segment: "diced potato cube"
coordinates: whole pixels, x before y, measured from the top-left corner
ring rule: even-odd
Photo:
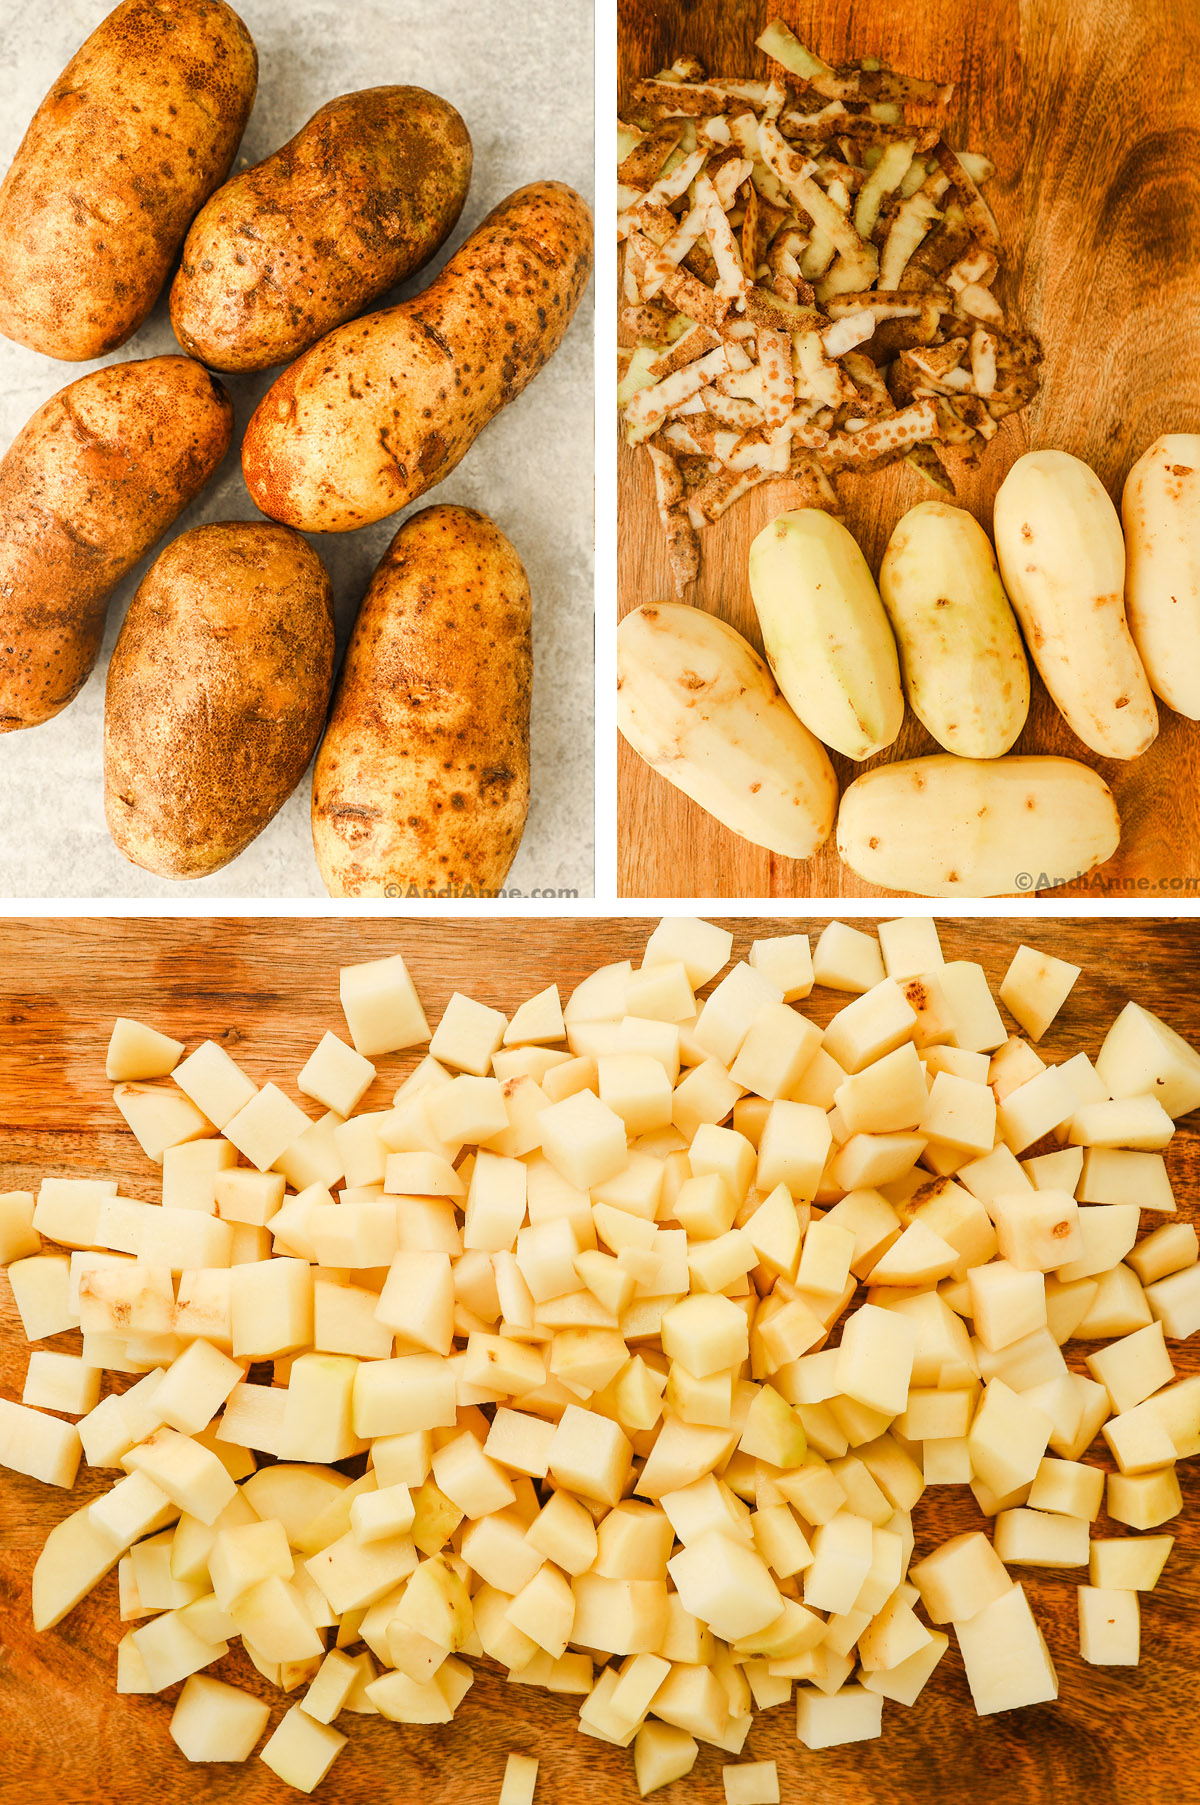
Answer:
[[[236,1487],[226,1468],[215,1454],[195,1440],[163,1426],[124,1456],[122,1463],[129,1472],[141,1472],[163,1491],[179,1509],[210,1525],[236,1493]]]
[[[695,1765],[699,1750],[695,1738],[683,1729],[651,1719],[638,1731],[633,1743],[636,1779],[640,1796],[644,1798],[664,1786],[687,1775]]]
[[[289,1709],[260,1753],[260,1758],[287,1784],[310,1794],[325,1777],[347,1740],[346,1736],[330,1727],[307,1716],[297,1704]],[[379,1031],[388,1039],[388,1033],[381,1026]],[[357,967],[350,970],[362,970],[371,968]],[[413,1038],[424,1039],[422,1033]]]
[[[1171,1464],[1137,1474],[1109,1473],[1106,1484],[1106,1507],[1109,1516],[1136,1529],[1156,1528],[1182,1511],[1182,1495],[1175,1467]]]
[[[555,1482],[582,1497],[612,1506],[619,1501],[628,1480],[632,1456],[632,1446],[617,1424],[573,1405],[568,1405],[558,1422],[548,1453],[549,1474]]]
[[[228,1652],[228,1644],[222,1640],[215,1644],[208,1644],[191,1629],[180,1610],[171,1610],[131,1632],[131,1640],[145,1666],[146,1681],[150,1689],[157,1692],[197,1672]]]
[[[749,963],[782,991],[785,1002],[793,1002],[807,997],[813,988],[814,976],[809,936],[805,934],[791,934],[753,941],[749,955]]]
[[[1046,1449],[1052,1427],[1051,1418],[996,1377],[987,1382],[968,1440],[974,1473],[999,1497],[1035,1479]]]
[[[507,1758],[501,1789],[496,1805],[533,1805],[538,1768],[538,1758],[510,1753]]]
[[[1018,1269],[1047,1272],[1059,1269],[1082,1256],[1084,1250],[1077,1203],[1068,1193],[1051,1189],[1027,1190],[1002,1194],[994,1198],[990,1206],[1002,1259]]]
[[[482,1078],[490,1072],[492,1058],[501,1046],[508,1021],[501,1011],[490,1008],[459,992],[453,992],[430,1043],[430,1055],[447,1066]]]
[[[735,1765],[727,1765],[722,1768],[722,1779],[726,1805],[779,1805],[780,1791],[777,1766],[774,1759]]]
[[[1089,1558],[1089,1519],[1021,1507],[999,1511],[995,1520],[994,1543],[997,1555],[1006,1564],[1058,1567],[1085,1566]]]
[[[812,1105],[784,1100],[773,1101],[761,1135],[758,1162],[757,1188],[766,1194],[782,1183],[797,1202],[813,1201],[832,1142],[832,1133],[825,1111]]]
[[[999,991],[1000,1000],[1034,1041],[1040,1040],[1060,1010],[1080,974],[1080,968],[1022,943],[1014,955]]]
[[[0,1465],[38,1480],[67,1489],[73,1487],[82,1450],[79,1431],[75,1425],[23,1405],[0,1399]]]
[[[268,1083],[223,1126],[226,1137],[259,1171],[266,1171],[310,1126],[309,1117],[274,1084]]]
[[[967,1620],[956,1620],[954,1625],[977,1714],[982,1716],[1056,1698],[1058,1693],[1057,1677],[1042,1633],[1035,1620],[1022,1586],[1015,1584]]]
[[[874,1739],[882,1735],[882,1696],[856,1684],[847,1684],[828,1694],[803,1685],[797,1691],[797,1737],[805,1747],[813,1750]]]
[[[331,1032],[326,1032],[297,1077],[297,1087],[303,1093],[344,1117],[350,1116],[361,1101],[377,1074],[374,1065]]]
[[[678,1360],[695,1378],[704,1378],[722,1369],[737,1367],[748,1356],[749,1334],[745,1311],[731,1299],[715,1294],[693,1294],[664,1313],[661,1330],[663,1351],[670,1360]]]
[[[132,1083],[121,1083],[116,1086],[113,1095],[114,1101],[146,1154],[155,1163],[160,1164],[167,1147],[210,1136],[215,1126],[189,1099],[163,1085]]]
[[[396,956],[343,968],[340,974],[340,999],[356,1052],[370,1059],[429,1040],[428,1024],[402,956]]]
[[[1094,1665],[1137,1665],[1140,1653],[1140,1611],[1137,1591],[1088,1586],[1078,1587],[1078,1598],[1081,1657]]]
[[[1179,1117],[1200,1106],[1200,1054],[1155,1015],[1132,1001],[1119,1014],[1108,1033],[1096,1061],[1096,1070],[1109,1095],[1115,1098],[1154,1096],[1171,1116]]]
[[[134,1019],[119,1017],[115,1020],[107,1051],[105,1073],[110,1082],[150,1080],[170,1075],[184,1051],[184,1044]]]
[[[1028,1501],[1031,1510],[1056,1512],[1093,1522],[1101,1509],[1104,1495],[1104,1474],[1102,1470],[1077,1462],[1047,1457],[1041,1462]]]
[[[220,1045],[210,1040],[204,1042],[174,1069],[174,1081],[196,1107],[220,1130],[255,1097],[258,1088]]]
[[[1090,1548],[1090,1583],[1097,1588],[1123,1590],[1152,1590],[1156,1585],[1175,1542],[1172,1536],[1144,1537],[1100,1538],[1092,1540]]]
[[[22,1397],[23,1405],[80,1416],[94,1409],[99,1400],[102,1371],[88,1365],[80,1355],[35,1349],[30,1356]]]
[[[457,1421],[457,1407],[453,1369],[440,1357],[430,1354],[414,1354],[387,1360],[361,1361],[355,1375],[353,1407],[354,1433],[367,1439],[451,1426]]]
[[[927,1106],[928,1096],[924,1070],[914,1044],[907,1042],[838,1084],[834,1092],[834,1101],[848,1137],[859,1134],[888,1134],[916,1129]]]

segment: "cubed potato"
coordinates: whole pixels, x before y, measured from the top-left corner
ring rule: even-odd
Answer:
[[[993,1351],[1001,1349],[1046,1326],[1046,1285],[1041,1271],[1020,1269],[1007,1260],[998,1259],[969,1271],[967,1275],[972,1315],[976,1332],[984,1346]]]
[[[218,1043],[209,1040],[204,1042],[174,1069],[174,1081],[197,1108],[220,1130],[255,1097],[258,1088]]]
[[[1157,1280],[1146,1287],[1146,1298],[1155,1317],[1161,1324],[1163,1333],[1173,1339],[1186,1339],[1200,1327],[1200,1266],[1192,1265]]]
[[[711,1627],[715,1634],[730,1642],[764,1629],[782,1611],[783,1601],[765,1561],[739,1538],[714,1530],[700,1536],[668,1561],[668,1570],[685,1609]]]
[[[805,1685],[797,1690],[797,1737],[805,1747],[814,1750],[874,1739],[882,1735],[882,1696],[856,1684],[843,1684],[838,1690],[827,1694]]]
[[[1001,1258],[1018,1269],[1046,1272],[1060,1269],[1083,1256],[1084,1250],[1077,1203],[1068,1193],[1051,1189],[1026,1190],[998,1195],[990,1205]]]
[[[957,1620],[954,1625],[976,1710],[981,1716],[1057,1698],[1058,1679],[1043,1635],[1033,1616],[1023,1587],[1016,1583],[966,1621]]]
[[[999,999],[1033,1040],[1040,1040],[1061,1009],[1080,974],[1080,968],[1022,943],[1014,955],[999,990]]]
[[[107,1050],[105,1070],[106,1077],[112,1082],[143,1081],[169,1076],[184,1052],[184,1044],[134,1019],[119,1016],[115,1021]]]
[[[1106,1482],[1106,1505],[1108,1516],[1138,1530],[1157,1527],[1180,1513],[1182,1509],[1182,1494],[1174,1465],[1170,1464],[1136,1474],[1110,1473]]]
[[[762,1133],[758,1153],[757,1188],[766,1194],[782,1183],[797,1202],[811,1202],[815,1197],[832,1142],[832,1134],[826,1113],[816,1106],[787,1100],[773,1101]]]
[[[1160,1019],[1140,1005],[1130,1001],[1119,1014],[1108,1033],[1096,1061],[1096,1069],[1109,1095],[1117,1099],[1144,1096],[1154,1097],[1170,1115],[1177,1118],[1200,1106],[1200,1054]]]
[[[918,1133],[966,1153],[981,1155],[991,1150],[995,1139],[996,1119],[996,1102],[990,1087],[946,1071],[939,1071],[935,1076],[927,1103],[918,1126]]]
[[[696,1294],[684,1299],[666,1312],[662,1319],[662,1347],[669,1360],[678,1361],[696,1378],[704,1378],[722,1369],[736,1367],[748,1356],[749,1334],[745,1311],[732,1300],[720,1295]]]
[[[237,1150],[223,1137],[184,1143],[164,1151],[162,1201],[165,1208],[190,1209],[212,1215],[216,1209],[216,1180],[218,1173],[236,1168]]]
[[[1078,1587],[1078,1600],[1081,1656],[1088,1663],[1098,1665],[1137,1665],[1140,1657],[1140,1614],[1137,1590],[1119,1590],[1088,1585]]]
[[[1196,1264],[1200,1256],[1200,1244],[1195,1227],[1191,1223],[1172,1222],[1164,1224],[1140,1241],[1126,1256],[1126,1263],[1132,1268],[1143,1285],[1148,1287],[1158,1280]]]
[[[122,1463],[129,1472],[141,1472],[165,1493],[178,1508],[210,1524],[236,1493],[235,1484],[220,1459],[201,1443],[168,1427],[157,1430],[123,1457]]]
[[[1105,1475],[1102,1470],[1079,1462],[1046,1457],[1039,1467],[1028,1501],[1031,1510],[1055,1512],[1093,1522],[1098,1515],[1103,1503]]]
[[[344,1117],[351,1116],[376,1076],[375,1066],[332,1032],[326,1032],[297,1077],[297,1087],[303,1093]]]
[[[266,1171],[310,1126],[309,1117],[274,1084],[267,1083],[251,1100],[223,1125],[226,1137],[260,1171]]]
[[[816,983],[830,989],[864,993],[883,980],[886,975],[879,943],[873,936],[839,921],[830,921],[822,931],[813,950],[814,979]]]
[[[25,1406],[80,1416],[93,1410],[98,1403],[102,1374],[100,1370],[88,1365],[80,1355],[35,1349],[30,1355],[21,1401]]]
[[[82,1450],[79,1432],[75,1425],[23,1405],[0,1399],[0,1466],[67,1490],[73,1487]]]
[[[801,1000],[810,994],[814,983],[814,977],[809,936],[805,934],[794,934],[753,941],[749,955],[749,963],[782,991],[785,1003]]]
[[[1171,1536],[1143,1537],[1095,1538],[1090,1545],[1090,1583],[1097,1588],[1136,1591],[1154,1589],[1174,1545],[1175,1538]]]
[[[42,1246],[41,1236],[33,1226],[35,1200],[32,1193],[20,1191],[0,1192],[0,1266],[6,1266],[12,1263],[38,1254]]]
[[[840,1390],[856,1402],[890,1417],[897,1415],[906,1407],[916,1344],[916,1329],[909,1319],[895,1312],[865,1304],[847,1319],[838,1351],[837,1382]]]
[[[298,1704],[289,1709],[259,1754],[261,1760],[287,1784],[303,1792],[311,1793],[325,1777],[347,1740],[346,1736],[327,1725],[310,1718]]]
[[[313,1332],[313,1270],[306,1260],[277,1258],[268,1261],[234,1267],[231,1277],[231,1296],[234,1358],[251,1360],[277,1357],[311,1345]]]
[[[812,1541],[813,1561],[803,1572],[803,1600],[809,1608],[837,1613],[848,1612],[853,1608],[870,1570],[873,1558],[872,1524],[849,1510],[841,1510],[829,1520],[817,1526]]]
[[[453,1368],[434,1354],[413,1354],[387,1360],[361,1361],[355,1374],[353,1404],[354,1434],[367,1439],[455,1425],[458,1416]]]
[[[430,1055],[445,1065],[482,1078],[490,1071],[492,1058],[501,1046],[508,1023],[504,1014],[456,991],[452,995],[430,1042]]]
[[[879,923],[877,929],[879,944],[888,977],[899,980],[920,976],[924,972],[933,970],[944,963],[936,922],[930,917],[906,916]]]
[[[148,1158],[160,1165],[167,1147],[209,1136],[215,1132],[214,1124],[187,1098],[164,1085],[128,1083],[117,1084],[112,1097]]]
[[[340,1000],[355,1049],[367,1059],[428,1041],[429,1026],[402,957],[396,954],[389,958],[343,968],[340,974]]]
[[[928,1096],[924,1070],[914,1044],[908,1042],[841,1082],[834,1091],[834,1099],[848,1137],[861,1133],[886,1134],[915,1130],[927,1106]]]
[[[144,1664],[146,1682],[150,1690],[157,1692],[196,1673],[228,1652],[228,1644],[223,1640],[215,1644],[206,1643],[188,1625],[180,1610],[165,1612],[129,1634],[130,1640]]]
[[[1056,1567],[1087,1566],[1089,1555],[1089,1519],[1020,1507],[998,1512],[995,1521],[994,1541],[996,1553],[1003,1562],[1009,1565]]]
[[[585,1090],[547,1108],[541,1115],[542,1150],[553,1167],[569,1183],[584,1191],[614,1176],[626,1166],[628,1155],[625,1126],[619,1115],[605,1105],[595,1093]]]
[[[632,1446],[617,1424],[569,1404],[558,1421],[548,1455],[549,1473],[556,1483],[584,1498],[612,1506],[618,1502],[628,1482],[632,1455]]]
[[[672,1106],[672,1124],[689,1139],[704,1123],[719,1124],[729,1116],[736,1102],[743,1094],[741,1087],[733,1081],[725,1067],[719,1060],[709,1057],[688,1071],[675,1088]]]
[[[1061,1067],[1047,1067],[1009,1091],[998,1105],[997,1118],[1000,1131],[1012,1152],[1016,1155],[1071,1120],[1077,1107],[1076,1097]]]
[[[968,1436],[973,1471],[999,1498],[1034,1480],[1046,1451],[1052,1426],[1049,1416],[995,1377],[985,1385],[981,1402]]]

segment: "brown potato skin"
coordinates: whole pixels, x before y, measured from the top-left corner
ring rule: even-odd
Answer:
[[[123,344],[149,314],[167,277],[194,213],[227,176],[257,91],[257,56],[252,38],[237,14],[221,0],[123,0],[82,45],[37,110],[0,189],[0,334],[65,362],[93,359]]]
[[[183,879],[209,875],[230,862],[263,830],[302,778],[324,723],[332,679],[334,635],[330,581],[319,557],[291,530],[259,522],[225,522],[196,528],[173,541],[152,565],[132,601],[109,667],[105,711],[105,813],[114,843],[130,861],[164,877]]]
[[[381,519],[410,503],[449,475],[493,416],[524,389],[559,346],[589,277],[592,245],[592,217],[578,194],[561,182],[536,182],[511,194],[488,216],[423,293],[395,308],[378,311],[336,329],[282,374],[259,404],[243,441],[243,472],[252,497],[266,515],[310,532],[345,531]]]
[[[34,726],[58,714],[83,687],[96,661],[111,592],[205,486],[229,450],[234,408],[223,386],[193,359],[173,355],[104,367],[63,388],[32,415],[0,462],[0,733]]]
[[[211,367],[228,372],[251,372],[291,360],[429,261],[455,226],[466,198],[473,163],[471,142],[464,121],[450,104],[419,88],[393,85],[345,95],[325,105],[289,142],[262,163],[234,176],[206,204],[191,226],[170,294],[171,321],[181,346]]]
[[[521,840],[529,804],[529,724],[532,677],[531,604],[527,577],[514,547],[488,518],[468,508],[438,505],[421,511],[402,526],[375,572],[360,611],[341,673],[327,731],[314,768],[312,814],[314,847],[322,877],[331,897],[405,897],[412,888],[433,894],[494,893],[503,884]]]

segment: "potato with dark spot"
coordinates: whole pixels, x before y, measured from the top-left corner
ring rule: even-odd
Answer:
[[[253,415],[243,440],[243,472],[252,497],[266,515],[306,531],[346,531],[385,517],[415,500],[451,473],[488,422],[524,389],[559,346],[582,294],[591,268],[592,216],[581,198],[565,184],[543,181],[521,188],[496,207],[424,292],[399,306],[370,314],[331,332],[279,377]]]
[[[441,506],[424,510],[404,523],[375,572],[356,623],[313,776],[312,827],[318,866],[331,897],[404,896],[410,892],[494,893],[503,884],[521,840],[529,803],[529,725],[532,670],[530,591],[524,570],[514,547],[490,520],[468,508]]]
[[[237,14],[221,0],[123,0],[78,50],[38,109],[0,189],[0,334],[66,362],[93,359],[123,344],[150,314],[197,209],[226,178],[254,102],[258,59],[252,38]]]
[[[105,715],[105,811],[116,847],[132,862],[166,878],[205,877],[229,863],[262,831],[300,781],[321,734],[332,682],[334,635],[330,582],[320,559],[299,535],[276,524],[229,522],[199,527],[172,542],[148,571],[130,607],[109,667]]]
[[[341,96],[325,105],[290,141],[263,162],[234,176],[209,200],[191,226],[171,292],[171,319],[180,345],[212,367],[229,372],[253,371],[291,360],[423,266],[443,244],[461,214],[471,177],[472,143],[462,119],[450,104],[418,87],[387,86]]]
[[[190,357],[166,356],[104,367],[72,383],[45,402],[24,426],[0,463],[0,731],[11,731],[48,721],[74,699],[94,667],[112,591],[210,480],[230,446],[233,406],[222,385]]]

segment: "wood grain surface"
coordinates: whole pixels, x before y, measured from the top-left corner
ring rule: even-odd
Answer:
[[[293,1077],[324,1030],[345,1031],[336,993],[339,964],[403,951],[433,1023],[455,987],[509,1012],[523,997],[557,980],[564,994],[597,963],[641,954],[649,924],[621,919],[388,924],[376,921],[49,921],[0,923],[0,1189],[36,1186],[45,1173],[116,1176],[124,1193],[154,1201],[158,1178],[118,1119],[102,1069],[112,1017],[129,1012],[190,1043],[210,1035],[230,1048],[257,1082],[273,1077],[299,1102]],[[1028,1571],[1025,1578],[1060,1672],[1061,1701],[982,1721],[975,1717],[954,1647],[911,1712],[888,1703],[882,1741],[812,1754],[797,1743],[792,1708],[758,1715],[743,1759],[777,1759],[785,1800],[822,1805],[924,1805],[959,1797],[978,1805],[1184,1805],[1200,1797],[1200,1715],[1195,1704],[1200,1602],[1200,1479],[1183,1463],[1184,1516],[1167,1527],[1180,1538],[1159,1588],[1143,1602],[1143,1661],[1137,1669],[1089,1669],[1078,1659],[1074,1577]],[[49,1527],[111,1482],[83,1466],[77,1491],[69,1494],[0,1470],[0,1805],[123,1805],[282,1801],[293,1795],[254,1757],[242,1766],[187,1766],[166,1730],[177,1687],[159,1697],[118,1697],[112,1688],[119,1624],[114,1574],[52,1632],[33,1634],[28,1605],[30,1570]],[[537,1805],[635,1801],[630,1756],[578,1734],[570,1702],[505,1682],[488,1663],[476,1663],[476,1681],[453,1725],[426,1730],[343,1716],[351,1740],[318,1796],[359,1805],[492,1805],[510,1750],[540,1757]],[[1032,936],[1037,946],[1083,966],[1083,975],[1041,1048],[1050,1060],[1097,1048],[1110,1020],[1131,994],[1200,1042],[1200,923],[1043,922]],[[978,957],[997,986],[1028,922],[939,923],[947,957]],[[933,1487],[916,1509],[917,1553],[980,1521],[968,1492]],[[0,1274],[0,1394],[19,1400],[28,1353],[6,1279]],[[1180,1127],[1168,1159],[1183,1213],[1193,1219],[1200,1171],[1200,1131],[1194,1118]],[[724,1757],[705,1747],[691,1777],[656,1795],[669,1805],[718,1805]],[[804,930],[808,922],[731,919],[737,957],[762,933]],[[238,1650],[212,1671],[281,1706]],[[382,1105],[417,1055],[385,1058],[365,1108]],[[819,990],[804,1008],[824,1024],[842,999]],[[1197,1370],[1196,1349],[1170,1344],[1179,1372]],[[1098,1533],[1124,1533],[1102,1517]],[[1082,1346],[1067,1349],[1078,1371]],[[70,1348],[75,1335],[45,1344]]]
[[[753,43],[770,16],[781,16],[827,61],[874,54],[902,72],[954,81],[947,135],[953,144],[989,154],[998,170],[986,193],[998,219],[1006,268],[996,293],[1040,337],[1045,354],[1040,395],[1026,412],[1009,417],[957,498],[990,529],[993,496],[1012,462],[1030,447],[1064,448],[1092,463],[1116,500],[1131,464],[1160,432],[1200,430],[1200,274],[1200,173],[1193,97],[1178,73],[1200,57],[1200,9],[1193,0],[874,0],[869,7],[846,0],[618,0],[621,90],[691,49],[716,73],[763,72],[767,62]],[[628,896],[792,897],[886,895],[840,864],[834,840],[803,864],[771,854],[722,828],[619,742],[619,893]],[[1014,750],[1077,756],[1100,771],[1115,793],[1123,824],[1122,848],[1098,873],[1112,896],[1180,893],[1180,880],[1200,877],[1200,728],[1160,706],[1161,732],[1153,748],[1133,763],[1098,759],[1074,737],[1035,676],[1030,720]],[[750,541],[769,520],[796,503],[796,487],[782,480],[758,486],[701,535],[701,575],[685,598],[728,620],[762,649],[745,573]],[[618,457],[620,611],[673,596],[647,459],[622,444]],[[892,529],[906,509],[939,493],[905,464],[839,480],[846,520],[875,572]],[[900,738],[875,764],[941,750],[910,712]],[[865,767],[833,756],[842,788]]]

